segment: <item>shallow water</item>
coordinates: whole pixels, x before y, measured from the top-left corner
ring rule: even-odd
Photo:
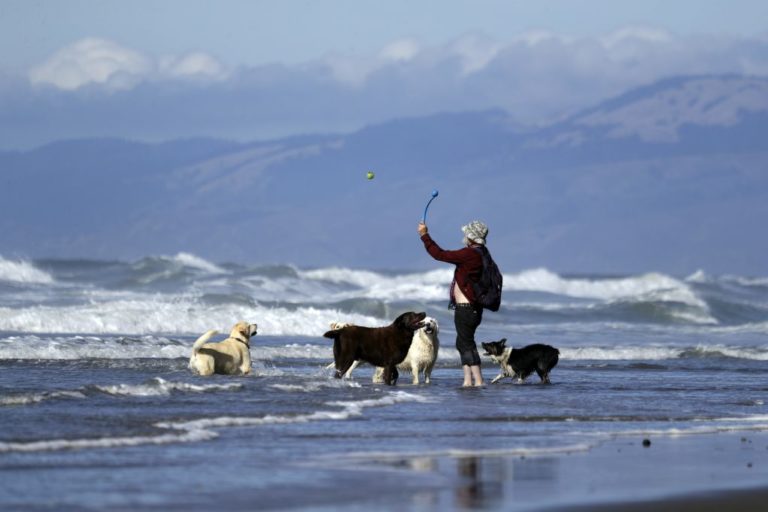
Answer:
[[[442,299],[446,279],[442,272],[418,274],[275,267],[254,269],[212,264],[186,254],[172,258],[151,258],[130,264],[103,262],[6,262],[0,271],[0,508],[22,510],[113,509],[321,509],[392,508],[449,510],[470,507],[501,509],[554,505],[586,495],[573,482],[591,485],[577,468],[595,469],[594,458],[579,459],[614,445],[638,451],[643,437],[674,452],[669,440],[703,438],[712,433],[720,441],[768,432],[768,338],[768,287],[763,279],[696,274],[685,279],[656,275],[617,277],[563,277],[539,270],[508,276],[504,307],[499,314],[487,313],[478,335],[481,340],[508,338],[508,344],[548,343],[560,348],[561,358],[549,386],[506,381],[480,389],[462,389],[450,316]],[[431,385],[412,386],[406,373],[395,388],[371,383],[372,368],[361,365],[352,380],[336,380],[325,366],[332,360],[330,342],[320,336],[330,321],[341,320],[381,326],[405,309],[425,310],[441,322],[441,349]],[[193,339],[209,328],[224,330],[240,318],[259,323],[261,332],[252,341],[253,375],[196,377],[186,367]],[[654,489],[696,490],[710,473],[720,487],[745,485],[766,476],[765,472],[737,473],[714,464],[709,473]],[[489,381],[499,371],[484,357],[484,375]],[[612,495],[632,495],[632,486],[615,485]]]
[[[486,466],[524,457],[546,460],[588,451],[616,437],[636,442],[641,438],[700,433],[768,430],[768,416],[764,402],[768,389],[768,370],[763,362],[724,358],[701,358],[643,362],[631,361],[562,360],[553,372],[553,385],[501,383],[481,389],[458,388],[459,372],[449,361],[436,369],[431,386],[402,383],[393,389],[369,382],[370,368],[360,367],[354,380],[335,380],[317,359],[276,358],[258,362],[254,376],[201,378],[190,375],[184,359],[9,360],[0,361],[0,384],[4,427],[0,444],[0,468],[3,483],[0,504],[17,507],[71,506],[99,508],[109,506],[206,509],[212,506],[269,509],[320,506],[326,499],[331,509],[352,499],[356,504],[382,492],[393,492],[407,505],[417,506],[426,489],[432,501],[454,486],[444,476],[482,459]],[[280,338],[262,340],[262,344],[279,343]],[[546,462],[531,466],[546,472]]]

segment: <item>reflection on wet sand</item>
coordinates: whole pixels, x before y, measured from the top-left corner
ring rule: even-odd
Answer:
[[[399,464],[415,471],[433,473],[443,477],[451,483],[447,486],[440,486],[415,493],[412,498],[413,504],[420,507],[441,505],[458,509],[501,506],[515,503],[515,489],[522,484],[530,491],[531,486],[537,487],[541,493],[553,492],[558,475],[559,459],[550,457],[542,458],[524,458],[463,456],[461,457],[418,457],[404,460]]]

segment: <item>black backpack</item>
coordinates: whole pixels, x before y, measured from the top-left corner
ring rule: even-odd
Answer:
[[[502,291],[503,277],[486,246],[479,247],[472,247],[482,255],[483,265],[482,273],[479,280],[472,283],[476,303],[484,308],[495,312],[499,310],[501,302],[501,295]]]

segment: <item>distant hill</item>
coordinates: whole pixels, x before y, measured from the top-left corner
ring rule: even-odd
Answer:
[[[343,135],[313,135],[245,144],[209,139],[182,140],[153,145],[112,139],[63,141],[26,152],[0,152],[0,254],[6,256],[132,259],[149,254],[174,254],[184,250],[216,261],[289,262],[304,266],[342,266],[413,269],[434,265],[423,252],[414,230],[433,188],[441,190],[430,211],[430,229],[444,247],[456,247],[461,238],[459,225],[477,217],[491,226],[489,242],[504,270],[544,266],[563,272],[605,273],[656,270],[684,274],[703,268],[708,271],[768,275],[767,242],[760,228],[768,219],[768,79],[732,76],[676,77],[637,89],[546,127],[516,126],[504,111],[446,113],[429,117],[395,120]],[[364,178],[368,169],[377,173],[373,182]]]

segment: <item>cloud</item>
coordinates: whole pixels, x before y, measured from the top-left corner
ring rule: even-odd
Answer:
[[[152,140],[201,135],[248,139],[274,137],[297,133],[348,131],[397,117],[429,115],[437,112],[504,108],[519,122],[536,124],[552,121],[638,86],[676,75],[737,74],[768,76],[768,38],[703,35],[681,37],[652,27],[627,27],[600,37],[571,37],[544,31],[528,31],[502,42],[478,33],[469,33],[442,45],[427,45],[415,39],[397,39],[370,55],[327,54],[311,62],[294,65],[272,64],[228,69],[221,61],[203,52],[156,57],[101,39],[86,39],[64,48],[30,71],[28,91],[11,79],[0,80],[0,100],[4,99],[3,89],[13,90],[14,101],[0,101],[0,120],[23,120],[23,124],[0,121],[0,139],[5,144],[35,144],[54,138],[99,134]],[[87,87],[88,95],[77,93]]]
[[[44,62],[31,70],[29,74],[30,82],[34,85],[50,85],[65,90],[74,90],[89,84],[99,84],[118,89],[129,88],[136,84],[149,73],[152,67],[152,62],[141,54],[110,41],[93,38],[87,38],[61,49]]]
[[[175,78],[203,77],[217,79],[226,77],[225,67],[214,58],[202,52],[197,52],[177,57],[167,57],[160,59],[155,59],[111,41],[95,38],[86,38],[65,47],[55,53],[44,62],[30,70],[29,79],[32,86],[52,86],[62,90],[73,91],[86,86],[97,85],[113,91],[133,88],[144,82],[164,77]]]
[[[481,34],[469,34],[459,38],[448,45],[448,51],[453,53],[458,56],[462,64],[462,74],[467,74],[478,71],[486,67],[490,61],[494,59],[502,49],[503,45]]]
[[[672,34],[667,31],[658,28],[638,26],[629,26],[617,30],[605,36],[599,38],[600,42],[607,48],[617,47],[622,44],[628,43],[670,43],[673,39]]]
[[[412,60],[420,52],[420,44],[415,39],[399,39],[385,46],[379,54],[380,58],[386,61],[403,62]]]
[[[222,80],[227,78],[228,73],[224,66],[217,60],[211,56],[202,52],[196,52],[177,57],[168,57],[160,61],[160,69],[163,74],[172,78],[192,77]]]

